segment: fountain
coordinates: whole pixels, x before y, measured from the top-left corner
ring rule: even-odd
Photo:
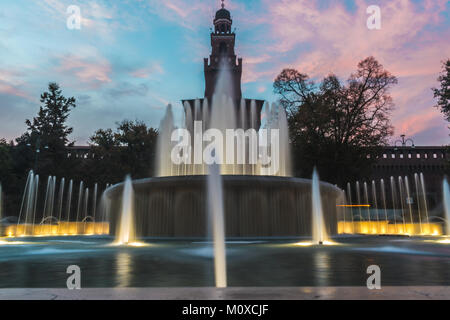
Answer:
[[[359,219],[363,219],[362,214],[361,208],[360,205],[362,204],[361,201],[360,184],[358,180],[356,183],[356,197],[358,208]]]
[[[82,202],[83,197],[84,183],[82,180],[79,185],[78,200],[77,208],[77,212],[75,221],[77,222],[80,221],[80,217]],[[78,226],[77,228],[77,233],[78,231]]]
[[[58,199],[58,221],[62,221],[62,213],[63,201],[65,182],[65,178],[62,178],[60,182],[60,185]]]
[[[234,35],[230,34],[232,21],[226,10],[217,13],[224,16],[214,20],[215,30],[211,35],[212,51],[210,58],[205,60],[205,94],[203,99],[182,100],[183,118],[178,124],[175,120],[175,106],[168,105],[159,127],[156,157],[156,177],[131,181],[135,196],[135,237],[157,237],[206,238],[209,196],[208,179],[209,166],[217,163],[222,176],[223,194],[223,217],[226,227],[225,236],[242,238],[257,237],[311,237],[313,230],[311,179],[292,178],[286,111],[278,104],[270,104],[260,100],[243,98],[241,88],[242,60],[237,58],[234,51]],[[321,232],[332,234],[337,232],[337,205],[343,191],[328,183],[315,181],[320,187],[322,201]],[[125,193],[126,184],[120,183],[107,188],[105,196],[109,210],[106,215],[110,217],[110,232],[114,234],[122,229],[121,222],[123,214],[121,195]],[[224,37],[233,39],[224,47]]]
[[[316,168],[314,168],[312,180],[312,217],[313,225],[312,227],[313,243],[322,245],[327,239],[327,233],[325,227],[323,215],[321,195],[320,190],[320,186],[319,177]]]
[[[66,216],[65,220],[68,221],[70,220],[71,207],[72,201],[73,181],[73,180],[70,180],[67,194],[66,205]]]
[[[394,225],[395,225],[395,232],[398,233],[397,222],[397,216],[395,211],[396,205],[396,193],[395,180],[393,176],[390,177],[391,189],[392,205]]]
[[[420,229],[420,233],[423,234],[424,232],[424,230],[422,224],[422,220],[420,200],[420,184],[419,177],[417,173],[414,174],[414,179],[416,191],[417,206],[418,218]]]
[[[92,215],[94,222],[96,218],[97,203],[98,187],[98,185],[96,182],[94,186],[94,191],[92,201]]]
[[[15,234],[23,236],[28,235],[32,235],[34,229],[36,209],[37,200],[38,200],[37,196],[39,181],[39,176],[34,174],[34,173],[31,169],[28,174],[26,183],[22,199],[19,215],[17,222],[16,230]],[[23,224],[21,222],[23,218]],[[12,232],[6,232],[9,234]]]
[[[371,223],[371,213],[370,208],[368,205],[366,208],[368,220],[369,221],[368,225],[369,229],[369,232],[376,233],[376,229],[374,225],[374,224]],[[367,182],[364,182],[364,198],[365,204],[367,204],[369,203],[369,199],[368,188]]]
[[[426,193],[425,181],[423,173],[420,173],[420,178],[419,183],[420,181],[421,189],[422,201],[425,214],[425,219],[427,224],[429,223],[428,206],[427,204]],[[427,233],[429,233],[429,231],[427,228]]]
[[[352,202],[351,184],[349,182],[347,185],[348,201],[347,199],[349,206],[350,204],[350,213],[352,225],[351,231],[352,229],[352,233],[354,233],[354,218]]]
[[[378,211],[382,208],[378,205],[378,200],[375,181],[372,181],[372,204],[369,203],[368,190],[368,186],[364,181],[364,199],[367,204],[361,206],[367,207],[369,217],[365,222],[351,222],[351,228],[345,227],[347,223],[345,216],[343,221],[339,221],[339,233],[348,233],[342,230],[356,230],[357,233],[367,234],[408,235],[438,236],[445,233],[444,229],[441,223],[430,221],[428,214],[428,207],[424,177],[423,173],[415,173],[413,176],[415,181],[416,193],[413,198],[410,188],[408,176],[398,178],[390,177],[390,205],[388,214],[388,207],[384,179],[380,179],[381,199],[384,210],[384,221],[380,220]],[[376,220],[371,219],[369,207],[373,206],[376,212]],[[418,202],[417,206],[413,214],[414,197]],[[347,188],[351,198],[351,184],[347,182]],[[359,182],[355,182],[358,197]],[[433,218],[447,220],[438,216],[433,216]],[[408,222],[406,217],[409,211],[409,217]],[[361,214],[360,219],[364,219]]]
[[[87,188],[85,189],[84,198],[84,204],[83,209],[84,217],[82,221],[83,223],[83,233],[86,234],[86,227],[87,221],[88,219],[92,219],[88,214],[89,193],[89,188]]]
[[[264,136],[262,129],[279,129],[278,137],[287,136],[287,125],[284,111],[274,104],[270,109],[266,104],[267,123],[256,130],[252,128],[240,132],[248,136],[255,135],[263,147],[255,154],[252,145],[244,144],[245,163],[224,163],[220,165],[224,190],[224,218],[227,226],[226,236],[237,237],[312,236],[312,227],[311,180],[289,177],[290,159],[288,141],[280,141],[280,147],[274,153],[266,142],[277,136],[268,134]],[[206,228],[207,206],[207,166],[204,162],[174,163],[171,158],[174,144],[163,140],[171,137],[170,130],[177,127],[173,121],[172,107],[168,106],[165,116],[161,124],[158,146],[158,177],[132,181],[136,197],[136,208],[135,213],[137,237],[164,237],[203,238],[207,236]],[[195,102],[197,113],[193,112],[194,117],[203,116],[205,108],[210,108],[207,114],[211,125],[216,125],[218,132],[224,132],[227,126],[237,125],[234,120],[241,111],[233,106],[229,99],[215,97],[210,105],[205,98],[202,104]],[[337,233],[336,205],[342,191],[333,185],[321,182],[321,192],[325,204],[323,208],[324,226],[332,233]],[[119,183],[107,189],[106,196],[109,200],[110,231],[115,234],[120,227],[119,222],[121,218],[120,201],[124,185]],[[189,136],[191,141],[196,139],[196,130],[202,131],[204,126],[209,129],[208,123],[192,123],[191,107],[185,106],[185,120],[180,127],[194,133]],[[196,155],[201,158],[210,146],[201,141],[193,145],[190,159],[195,161]],[[220,157],[221,152],[234,149],[225,141],[223,149],[207,154],[213,158]],[[264,160],[271,157],[278,171],[273,172],[265,167]],[[189,159],[188,153],[180,152],[180,159]],[[257,163],[249,163],[253,153]],[[220,113],[227,109],[228,117]],[[241,148],[234,145],[236,151]],[[197,147],[203,152],[198,153]],[[235,157],[239,152],[234,152]]]
[[[450,236],[450,189],[449,184],[447,179],[445,178],[443,182],[443,193],[444,211],[446,223],[446,235]]]
[[[84,182],[80,183],[80,190],[83,190],[79,198],[77,214],[75,221],[71,220],[70,216],[72,199],[73,179],[69,182],[66,199],[64,199],[65,187],[65,178],[60,179],[57,190],[57,180],[56,176],[49,176],[47,180],[47,185],[42,195],[39,194],[39,176],[32,171],[29,171],[22,199],[18,219],[14,224],[9,223],[0,230],[0,235],[17,236],[51,236],[85,234],[93,234],[95,230],[100,230],[99,234],[109,233],[109,228],[108,223],[103,220],[98,222],[94,221],[93,217],[88,216],[89,189],[84,187]],[[41,206],[37,206],[39,198],[44,200]],[[83,215],[84,219],[79,219],[80,211]],[[65,202],[65,214],[63,214],[63,208]],[[96,206],[96,201],[93,200],[93,206]],[[93,222],[87,223],[88,218]],[[98,191],[95,189],[94,193]]]
[[[412,211],[412,199],[410,191],[409,180],[407,176],[405,176],[405,181],[404,179],[405,184],[407,200],[408,208],[409,208],[410,222],[411,224],[414,223]]]
[[[131,177],[127,176],[124,183],[122,198],[122,202],[120,220],[120,229],[119,227],[115,243],[119,245],[126,245],[131,244],[135,242],[134,213],[134,194],[132,182]]]
[[[209,166],[209,174],[207,183],[208,193],[208,201],[209,221],[211,221],[214,247],[214,255],[215,277],[216,287],[223,288],[227,286],[226,269],[225,227],[224,222],[223,197],[223,192],[222,181],[220,173],[220,168],[217,164]]]
[[[378,205],[377,197],[376,186],[375,180],[372,180],[372,195],[374,207],[375,207],[376,215],[377,226],[376,231],[379,232],[380,232],[379,224],[380,224]]]
[[[404,203],[403,205],[405,198],[403,181],[401,176],[398,177],[399,193],[399,200],[401,207],[402,219],[403,227],[403,231],[406,232],[406,223],[405,218]]]

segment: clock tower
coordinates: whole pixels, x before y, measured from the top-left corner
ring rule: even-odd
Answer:
[[[209,58],[204,58],[204,65],[205,87],[204,98],[182,100],[184,107],[190,109],[188,114],[192,115],[192,120],[201,120],[201,115],[207,114],[211,114],[211,105],[219,77],[220,71],[225,69],[229,71],[230,78],[228,79],[231,92],[227,92],[227,95],[231,96],[237,117],[238,125],[244,129],[254,128],[259,129],[261,122],[261,111],[264,104],[264,100],[247,99],[242,96],[241,83],[243,64],[242,58],[237,58],[235,51],[235,45],[236,35],[232,28],[233,21],[229,10],[225,9],[224,0],[222,0],[222,7],[217,11],[213,22],[214,28],[210,35],[212,48]],[[250,121],[252,114],[255,119],[255,122]],[[245,121],[240,119],[243,114],[245,115]],[[209,110],[202,110],[207,104]],[[208,119],[202,119],[207,123]],[[208,104],[203,103],[208,100]]]
[[[239,101],[242,97],[241,87],[242,67],[242,58],[238,59],[235,53],[235,41],[236,35],[232,30],[232,21],[230,12],[225,8],[222,0],[222,8],[216,12],[214,22],[214,30],[211,34],[211,43],[212,51],[210,57],[204,59],[205,91],[205,96],[210,102],[215,91],[215,88],[219,74],[219,71],[224,68],[230,70],[232,85],[232,92],[231,94],[234,101]]]

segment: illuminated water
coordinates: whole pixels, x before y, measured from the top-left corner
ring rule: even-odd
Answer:
[[[208,191],[208,204],[209,220],[212,224],[213,245],[214,251],[215,279],[216,287],[223,288],[227,286],[226,254],[225,241],[225,228],[224,213],[223,192],[222,179],[220,173],[220,169],[218,165],[212,165],[210,168],[210,172],[208,176],[208,181],[207,185]]]
[[[437,243],[438,238],[430,238],[430,241],[408,238],[367,236],[363,237],[353,236],[333,239],[341,245],[331,246],[312,246],[302,247],[293,245],[298,240],[244,242],[227,240],[227,256],[228,286],[365,286],[367,278],[366,270],[369,265],[379,265],[382,273],[382,286],[407,285],[427,286],[450,285],[450,245]],[[64,288],[67,280],[66,267],[74,264],[80,266],[82,274],[81,287],[179,287],[214,286],[214,261],[212,255],[204,254],[205,243],[193,241],[164,241],[147,240],[148,247],[124,247],[110,246],[114,238],[89,236],[85,237],[50,238],[20,238],[25,245],[8,245],[0,247],[0,288]]]
[[[446,223],[446,234],[449,235],[450,235],[450,189],[449,184],[447,179],[444,179],[443,184],[443,189],[444,207],[444,211]]]
[[[125,180],[122,197],[122,207],[120,221],[120,225],[116,239],[116,243],[120,245],[132,243],[136,240],[135,236],[134,217],[134,192],[131,177],[127,176]]]
[[[320,191],[320,183],[318,174],[315,168],[313,172],[312,183],[312,237],[313,242],[317,244],[321,244],[328,239],[328,238],[324,222],[322,204],[321,196]]]

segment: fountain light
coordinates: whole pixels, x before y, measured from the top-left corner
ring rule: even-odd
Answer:
[[[151,245],[147,243],[134,241],[135,242],[127,242],[129,243],[121,242],[114,242],[108,245],[111,245],[109,246],[122,247],[146,247]]]
[[[294,243],[293,245],[296,246],[306,247],[319,245],[324,246],[335,246],[340,244],[329,240],[325,240],[318,243],[316,243],[307,241]]]
[[[339,245],[339,243],[328,240],[324,241],[323,241],[322,245],[329,246],[334,246]]]
[[[311,242],[297,242],[299,243],[294,243],[295,246],[304,246],[302,247],[311,246],[315,244]]]
[[[0,245],[20,245],[27,244],[27,242],[17,241],[8,241],[0,240]]]
[[[137,247],[143,247],[148,246],[148,244],[140,242],[134,242],[127,244],[128,246]]]
[[[130,176],[127,176],[124,183],[122,198],[122,207],[120,223],[116,239],[116,243],[121,244],[135,243],[134,214],[134,193],[132,181]]]

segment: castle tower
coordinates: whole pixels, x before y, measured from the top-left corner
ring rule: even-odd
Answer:
[[[222,8],[216,12],[214,22],[214,30],[211,34],[211,43],[212,51],[210,57],[204,59],[205,91],[205,96],[210,102],[214,93],[220,69],[224,68],[231,70],[232,91],[233,89],[232,96],[233,100],[237,101],[242,98],[241,86],[242,68],[242,58],[237,59],[235,52],[235,42],[236,34],[232,30],[232,21],[230,12],[225,8],[222,0]]]
[[[200,113],[203,114],[204,99],[208,100],[210,109],[221,68],[230,69],[231,79],[229,79],[232,92],[229,93],[234,101],[236,110],[244,103],[245,109],[245,119],[243,129],[253,128],[258,129],[261,123],[260,119],[264,101],[262,100],[246,99],[242,97],[241,82],[243,66],[243,62],[242,58],[237,58],[235,51],[236,35],[232,28],[233,21],[229,10],[225,9],[224,0],[222,0],[222,8],[217,11],[213,20],[214,30],[210,35],[211,41],[211,53],[209,58],[204,58],[205,91],[203,99],[197,99],[200,103],[201,108]],[[186,100],[182,100],[183,105],[189,107],[191,116],[196,114],[195,105],[196,99],[190,99]],[[251,109],[252,101],[256,105],[253,114],[257,123],[251,123],[252,114]],[[240,117],[240,112],[237,112],[237,116]],[[240,118],[237,123],[241,123]]]

